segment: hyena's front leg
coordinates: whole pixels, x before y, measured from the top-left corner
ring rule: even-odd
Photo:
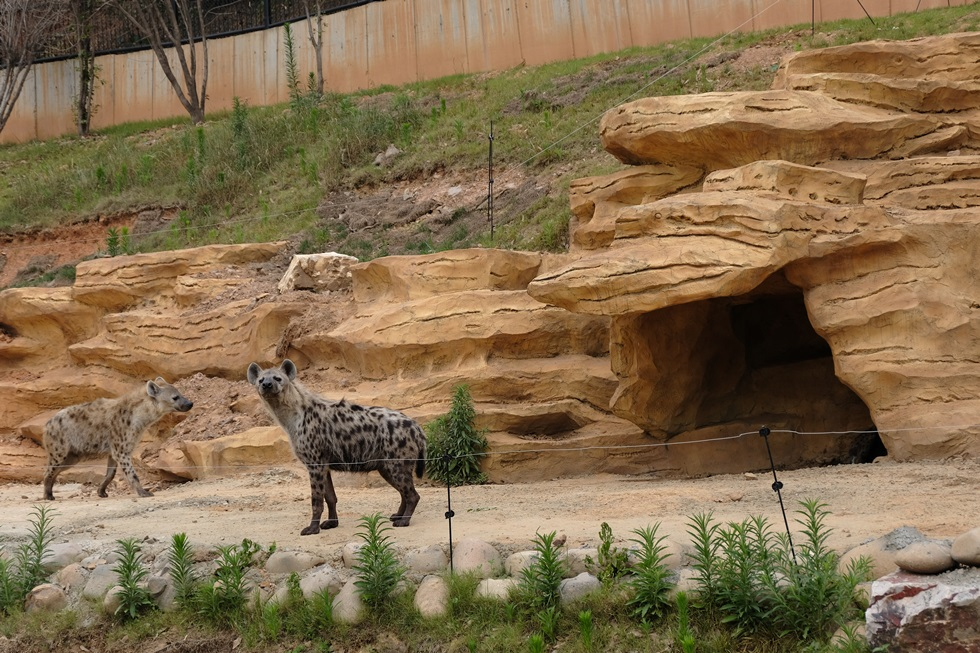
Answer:
[[[121,470],[124,476],[133,490],[141,497],[149,497],[154,495],[151,492],[143,488],[136,474],[134,466],[131,459],[131,453],[124,453],[118,450],[114,447],[110,447],[110,466],[107,470],[107,476],[103,483],[108,486],[108,483],[115,474],[114,468],[111,461],[114,460]],[[103,493],[99,496],[105,496]]]
[[[312,515],[310,525],[301,530],[301,535],[308,535],[320,533],[320,518],[322,514],[326,479],[323,467],[309,466],[308,469],[310,478]]]
[[[44,498],[47,500],[54,500],[53,489],[54,484],[58,475],[63,471],[76,463],[79,459],[78,455],[71,454],[49,453],[49,456],[43,480],[44,488]]]
[[[337,501],[337,496],[332,481],[332,477],[329,468],[326,468],[325,483],[325,498],[328,510],[328,519],[323,521],[319,526],[323,529],[327,529],[336,528],[339,524],[338,514],[336,509]]]

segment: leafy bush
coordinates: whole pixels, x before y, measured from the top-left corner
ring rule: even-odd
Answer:
[[[523,569],[515,591],[517,602],[539,612],[559,607],[560,601],[560,584],[564,577],[565,566],[559,552],[559,548],[555,543],[556,532],[553,531],[547,534],[535,534],[535,547],[536,556],[533,562]]]
[[[47,575],[43,568],[43,561],[52,538],[51,525],[52,510],[44,506],[35,506],[30,516],[29,538],[27,542],[19,546],[12,561],[0,557],[0,613],[9,613],[21,609],[27,596],[36,586],[45,582]]]
[[[390,537],[385,533],[393,528],[386,525],[387,519],[378,513],[360,518],[359,522],[362,528],[356,535],[365,542],[356,553],[357,562],[353,568],[358,577],[354,582],[364,603],[373,610],[381,609],[391,597],[404,577],[405,571],[398,563]]]
[[[168,551],[168,570],[175,589],[175,601],[178,606],[185,607],[190,607],[196,590],[196,579],[194,574],[190,546],[185,532],[172,535],[171,545]]]
[[[597,555],[595,561],[588,555],[585,560],[586,567],[604,586],[608,587],[618,579],[622,577],[628,572],[629,564],[627,552],[613,545],[613,532],[608,523],[603,522],[600,527],[600,544],[597,550]]]
[[[710,514],[696,516],[689,530],[694,540],[694,564],[700,585],[698,595],[703,606],[720,614],[722,622],[732,624],[738,632],[767,633],[782,637],[791,636],[803,641],[826,641],[837,626],[860,613],[854,599],[855,587],[870,576],[870,563],[864,559],[857,560],[843,572],[838,571],[839,556],[826,545],[830,532],[825,523],[826,505],[817,501],[801,501],[795,522],[803,527],[804,540],[796,556],[787,536],[774,534],[765,518],[756,517],[722,527],[714,523]]]
[[[476,414],[471,395],[466,384],[455,387],[450,411],[427,424],[427,466],[429,478],[450,485],[481,484],[486,482],[486,476],[481,470],[482,455],[486,452],[489,446],[484,430],[478,430],[475,425]]]
[[[155,607],[153,600],[143,583],[148,573],[143,561],[139,546],[133,538],[117,540],[119,560],[114,569],[118,579],[118,585],[120,589],[118,596],[120,603],[115,614],[126,621],[135,619],[144,612]]]
[[[239,622],[244,613],[248,600],[248,588],[246,580],[246,574],[260,548],[258,544],[246,538],[238,545],[218,546],[219,557],[215,574],[216,580],[213,584],[205,583],[198,588],[193,600],[193,604],[197,612],[213,623],[226,625]]]
[[[668,594],[673,584],[670,580],[670,572],[663,563],[670,554],[664,554],[666,547],[663,543],[667,536],[657,536],[658,524],[652,526],[633,530],[637,537],[630,540],[639,546],[639,562],[633,567],[629,585],[634,595],[626,602],[635,617],[646,623],[663,616],[670,604]]]

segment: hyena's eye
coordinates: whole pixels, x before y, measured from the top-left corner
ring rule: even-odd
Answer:
[[[172,401],[178,401],[179,397],[178,395],[173,395],[172,397]]]
[[[277,376],[275,376],[274,379],[274,381],[278,383],[282,381],[281,377]]]

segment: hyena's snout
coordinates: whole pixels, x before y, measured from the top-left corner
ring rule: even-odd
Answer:
[[[258,384],[260,392],[264,395],[273,395],[279,392],[278,384],[274,381],[270,379],[261,379]]]
[[[178,402],[176,407],[178,411],[183,412],[187,412],[193,408],[193,402],[184,398],[183,398]]]

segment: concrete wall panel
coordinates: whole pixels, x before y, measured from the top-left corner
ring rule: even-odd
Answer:
[[[466,33],[463,4],[457,0],[415,0],[414,5],[414,13],[417,59],[417,67],[419,78],[434,79],[450,75],[465,73],[470,69],[466,54]]]
[[[38,116],[44,116],[45,120],[39,120],[37,124],[37,136],[42,139],[52,138],[77,130],[72,111],[62,111],[63,107],[71,107],[76,93],[74,68],[71,61],[61,61],[49,66],[38,67],[32,71],[36,86],[36,95],[35,104]]]
[[[574,58],[574,47],[572,41],[572,27],[569,0],[519,0],[516,5],[520,39],[524,62],[531,66]]]
[[[636,47],[652,46],[673,40],[689,38],[691,34],[690,18],[687,6],[687,0],[662,0],[658,2],[647,0],[627,0],[627,6],[630,18],[630,32],[632,45]]]
[[[569,0],[574,58],[583,58],[606,52],[615,52],[632,46],[628,5],[628,0]]]
[[[497,70],[504,70],[520,65],[523,61],[516,7],[517,0],[479,0],[479,10],[471,13],[469,6],[473,0],[467,0],[466,29],[467,56],[469,72],[481,72]]]
[[[753,9],[751,0],[728,0],[721,2],[714,0],[689,0],[689,7],[692,33],[692,37],[711,37],[720,36],[730,32],[747,32],[752,30],[753,20]]]
[[[399,85],[417,81],[416,56],[416,41],[414,31],[414,3],[409,0],[388,0],[383,3],[366,4],[367,64],[367,85],[372,87],[386,84]]]
[[[328,88],[333,91],[343,93],[350,92],[362,87],[367,74],[367,53],[365,45],[366,15],[363,7],[326,16],[327,36],[324,46],[325,72]]]
[[[810,24],[812,9],[818,22],[847,18],[865,19],[864,7],[874,17],[930,8],[969,4],[971,0],[672,0],[384,0],[323,17],[325,40],[323,56],[327,91],[348,92],[384,84],[398,84],[462,73],[507,69],[522,63],[533,65],[627,48],[649,46],[692,36],[716,36],[733,31]],[[256,106],[288,101],[282,27],[261,32],[209,41],[210,66],[207,111],[231,108],[235,95]],[[187,115],[151,51],[99,57],[93,125],[96,129],[120,123]],[[75,75],[73,61],[44,63],[34,69],[0,138],[2,142],[23,141],[74,132]],[[305,90],[309,72],[315,71],[316,52],[309,40],[305,21],[298,21],[293,27],[300,81]]]

